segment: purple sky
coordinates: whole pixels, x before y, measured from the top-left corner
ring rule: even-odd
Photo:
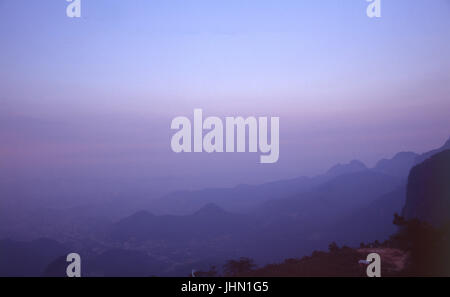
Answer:
[[[66,1],[0,0],[0,164],[5,173],[16,177],[76,175],[128,178],[148,177],[155,180],[181,181],[169,187],[198,187],[252,183],[289,177],[321,173],[333,164],[358,159],[371,166],[380,158],[391,157],[401,150],[421,152],[440,146],[450,135],[450,0],[410,0],[382,1],[382,19],[369,19],[365,14],[366,2],[362,0],[342,1],[254,0],[183,1],[179,0],[131,1],[82,0],[82,19],[70,19],[65,16]],[[206,116],[280,116],[280,158],[277,164],[259,164],[259,154],[175,154],[170,150],[171,118],[182,115],[192,118],[194,108],[202,108]]]

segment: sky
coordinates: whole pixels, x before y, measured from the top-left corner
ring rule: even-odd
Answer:
[[[367,1],[361,0],[136,0],[81,0],[82,18],[67,18],[65,11],[68,2],[62,0],[44,1],[0,0],[0,169],[5,175],[16,178],[27,176],[78,176],[134,179],[145,177],[170,189],[236,185],[321,173],[333,165],[358,159],[372,167],[378,160],[402,151],[422,152],[441,146],[450,136],[450,0],[382,0],[382,18],[372,19],[366,16]],[[178,116],[192,117],[194,108],[202,108],[205,116],[280,116],[280,160],[274,164],[259,164],[259,154],[176,154],[171,151],[170,140],[174,132],[170,130],[171,120]]]

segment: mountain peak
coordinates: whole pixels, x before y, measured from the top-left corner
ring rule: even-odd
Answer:
[[[382,159],[378,161],[376,165],[373,169],[378,172],[394,176],[403,177],[407,177],[411,168],[413,167],[416,159],[419,155],[415,153],[411,152],[399,152],[391,159]]]
[[[400,159],[416,157],[417,155],[416,153],[412,152],[400,152],[396,154],[392,159]]]
[[[152,219],[156,216],[151,213],[145,210],[141,210],[133,214],[132,215],[121,220],[120,223],[136,222],[140,222],[142,223]]]
[[[449,138],[445,143],[442,148],[446,149],[450,149],[450,136]]]
[[[355,159],[355,160],[350,161],[350,163],[349,164],[353,166],[358,166],[366,168],[364,167],[366,167],[364,163],[360,161]]]
[[[227,212],[221,208],[217,205],[213,203],[209,203],[205,205],[196,212],[195,211],[195,215],[200,215],[205,214],[209,215],[216,214],[223,214]]]
[[[437,149],[424,153],[416,158],[416,162],[414,163],[418,164],[424,161],[430,157],[436,154],[445,150],[450,149],[450,137],[444,144],[444,145]]]
[[[367,168],[365,164],[358,160],[353,160],[346,164],[340,164],[340,163],[330,168],[327,172],[327,174],[332,175],[339,175],[343,174],[350,173],[367,170]]]

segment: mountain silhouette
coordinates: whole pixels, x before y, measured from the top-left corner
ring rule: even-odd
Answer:
[[[228,213],[224,210],[215,204],[213,203],[209,203],[202,207],[201,209],[194,213],[194,216],[199,217],[208,217],[206,218],[214,217],[218,218],[219,217],[224,217],[228,216]]]
[[[215,204],[227,211],[241,213],[247,213],[256,207],[267,201],[291,196],[311,190],[315,187],[341,175],[350,173],[366,171],[367,167],[360,161],[354,160],[347,164],[338,164],[332,167],[324,174],[313,177],[302,177],[265,183],[260,185],[240,185],[233,188],[215,188],[193,191],[180,191],[169,194],[162,198],[154,201],[150,208],[164,214],[186,215],[194,212],[205,205],[211,203]]]
[[[403,212],[403,216],[407,219],[411,219],[416,218],[434,225],[440,225],[450,221],[450,150],[445,150],[432,156],[416,166],[412,169],[408,179],[406,203]]]
[[[330,241],[336,241],[337,243],[355,246],[362,242],[372,242],[376,240],[382,241],[389,238],[397,229],[392,223],[392,219],[395,213],[400,213],[404,207],[406,194],[406,187],[403,185],[393,191],[383,195],[376,199],[367,206],[356,210],[341,220],[337,221],[333,226],[324,231],[329,233],[328,237]]]
[[[151,209],[163,214],[170,214],[185,215],[190,214],[207,204],[212,203],[216,204],[227,211],[245,213],[261,203],[268,200],[291,195],[308,189],[321,182],[323,178],[317,178],[302,177],[294,179],[283,180],[257,185],[241,185],[231,188],[214,188],[192,191],[178,191],[167,195],[153,202],[150,206]]]
[[[257,185],[240,185],[233,188],[219,188],[196,191],[182,191],[168,195],[154,203],[154,209],[135,212],[120,219],[113,219],[96,223],[83,219],[86,228],[75,229],[84,237],[78,238],[77,246],[82,246],[82,275],[87,276],[124,276],[185,275],[199,266],[222,262],[233,257],[249,256],[260,264],[305,255],[319,249],[326,248],[331,241],[354,246],[360,243],[386,239],[396,231],[397,227],[392,224],[393,213],[402,211],[406,219],[417,218],[438,225],[449,219],[450,207],[449,173],[450,169],[450,150],[442,149],[450,145],[450,140],[441,148],[420,155],[410,152],[401,152],[389,159],[380,160],[373,169],[356,160],[333,166],[324,174],[313,177],[302,177]],[[57,242],[45,238],[27,243],[1,239],[0,244],[0,276],[65,276],[67,249]],[[74,215],[80,213],[85,214],[85,208],[70,209],[63,212],[54,209],[44,213],[46,217],[45,224],[53,229],[64,223],[69,226],[84,216]],[[56,220],[47,219],[55,211],[58,215]],[[414,167],[416,161],[424,157],[428,158]],[[69,213],[76,213],[68,220]]]
[[[367,170],[367,171],[346,174],[337,177],[316,187],[314,190],[291,197],[287,198],[269,201],[263,205],[264,211],[264,216],[269,217],[282,215],[296,218],[300,220],[312,221],[317,216],[321,217],[321,220],[331,220],[353,211],[362,207],[366,207],[377,198],[394,190],[402,185],[402,181],[395,177]]]
[[[353,160],[347,164],[338,164],[332,167],[328,170],[326,174],[329,175],[333,176],[337,176],[345,174],[357,172],[364,171],[368,169],[365,164],[358,160]]]
[[[383,159],[377,162],[377,163],[373,170],[386,174],[400,177],[407,178],[410,170],[414,165],[416,161],[416,159],[419,155],[415,153],[411,152],[401,152],[396,154],[393,158],[389,159]]]
[[[60,257],[68,254],[68,249],[59,243],[51,239],[41,238],[29,242],[25,242],[10,240],[0,240],[0,276],[17,277],[37,277],[42,275],[47,265],[52,261]]]
[[[216,205],[209,203],[193,214],[184,216],[168,215],[163,215],[159,216],[151,214],[145,211],[141,211],[121,220],[113,225],[110,231],[110,236],[115,240],[123,242],[129,240],[143,241],[150,240],[165,240],[171,243],[178,243],[184,240],[205,239],[223,236],[226,234],[237,234],[241,227],[250,223],[249,219],[243,215],[230,213],[225,211]]]
[[[357,162],[353,162],[348,168],[351,173],[344,174],[333,177],[333,173],[319,177],[316,186],[310,185],[309,190],[297,192],[291,195],[283,196],[263,202],[247,214],[232,213],[213,203],[208,203],[190,215],[154,215],[145,211],[141,211],[119,221],[111,228],[110,237],[115,241],[123,244],[129,243],[140,245],[157,243],[167,250],[194,249],[201,250],[208,247],[202,256],[224,253],[225,258],[233,251],[240,254],[250,254],[260,261],[278,259],[285,255],[302,253],[311,251],[320,244],[326,245],[334,235],[329,232],[335,224],[361,209],[369,207],[371,203],[404,185],[403,181],[396,177],[369,170]],[[382,203],[380,210],[386,208],[386,217],[393,210],[400,211],[394,207],[386,207]],[[346,240],[358,237],[346,233],[341,239]],[[261,247],[271,245],[271,249],[262,249]],[[394,201],[402,200],[404,196]],[[386,235],[385,230],[380,231]],[[364,221],[363,215],[360,221]]]
[[[434,155],[445,150],[446,150],[450,149],[450,137],[440,148],[424,153],[418,156],[415,161],[415,164],[418,164],[424,161]]]
[[[414,165],[414,161],[418,154],[407,152],[400,152],[391,159],[381,159],[373,169],[369,169],[365,164],[358,160],[353,160],[348,163],[334,165],[324,174],[313,177],[302,177],[266,183],[259,185],[240,185],[233,188],[214,188],[191,191],[178,191],[167,195],[152,202],[149,208],[161,214],[186,215],[193,213],[205,205],[211,203],[215,204],[227,211],[235,213],[248,213],[259,207],[266,202],[290,197],[312,191],[319,186],[341,176],[354,173],[362,173],[370,171],[375,171],[383,174],[406,179],[410,169]]]

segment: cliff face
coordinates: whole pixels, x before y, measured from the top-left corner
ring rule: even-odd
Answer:
[[[407,219],[417,218],[421,220],[426,221],[436,226],[441,225],[442,223],[450,221],[450,150],[445,150],[434,155],[412,168],[408,179],[406,203],[403,212],[403,216]]]

